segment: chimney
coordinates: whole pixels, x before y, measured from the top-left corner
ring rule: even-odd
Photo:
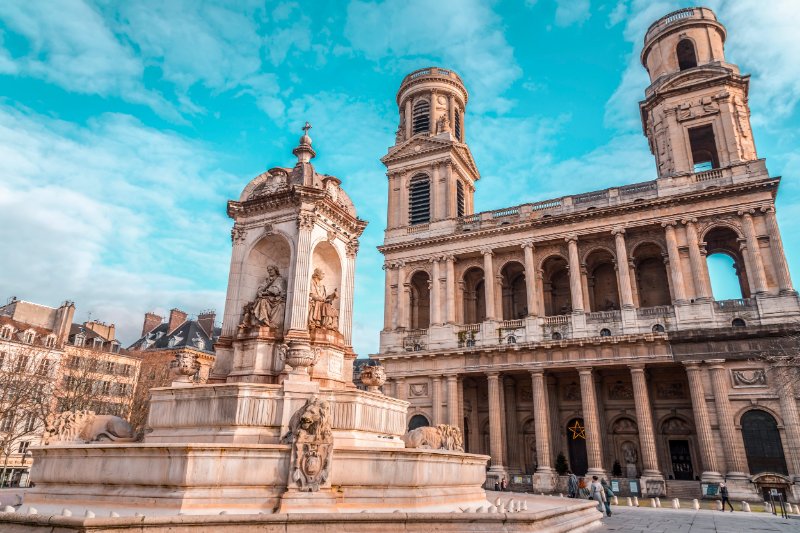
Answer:
[[[213,338],[213,334],[215,321],[215,310],[206,310],[199,314],[197,320],[200,326],[208,336],[209,338]]]
[[[67,341],[74,317],[75,309],[74,303],[70,301],[65,301],[58,309],[56,313],[56,322],[54,325],[54,332],[58,339],[57,344],[60,346]]]
[[[140,337],[143,337],[149,333],[158,326],[162,323],[163,319],[162,317],[152,312],[149,312],[145,314],[142,332]]]
[[[102,337],[107,341],[111,341],[114,340],[115,328],[114,324],[108,325],[102,322],[96,321],[88,321],[84,323],[84,327],[96,333]]]
[[[168,334],[172,333],[175,329],[185,322],[188,316],[186,313],[176,308],[172,308],[170,312],[169,318],[168,329]]]

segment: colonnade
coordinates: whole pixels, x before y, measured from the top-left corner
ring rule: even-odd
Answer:
[[[746,479],[749,475],[742,434],[738,429],[729,398],[728,370],[722,358],[704,361],[687,361],[683,363],[687,377],[694,420],[696,444],[702,470],[701,479],[707,483],[724,479]],[[486,378],[489,436],[490,472],[506,473],[510,467],[522,464],[517,442],[521,431],[516,417],[508,414],[517,412],[514,380],[505,380],[502,372],[489,370],[479,375],[469,374],[469,378]],[[463,374],[431,375],[431,425],[445,423],[464,428],[465,397],[471,408],[467,418],[470,429],[465,448],[474,453],[480,449],[480,436],[477,388],[463,389]],[[548,371],[537,368],[528,371],[531,382],[531,416],[535,427],[536,474],[550,475],[554,473],[554,454],[561,449],[562,435],[554,433],[555,428],[564,432],[555,414],[559,411],[550,403],[556,399],[548,391]],[[608,476],[607,456],[603,448],[606,420],[601,414],[598,386],[598,367],[581,366],[576,368],[579,377],[581,413],[584,425],[588,467],[587,475]],[[637,426],[643,478],[663,479],[665,465],[660,464],[652,405],[648,384],[648,369],[642,362],[629,365]],[[800,481],[800,417],[795,396],[791,392],[780,397],[780,415],[783,419],[789,452],[786,457],[790,474]],[[407,399],[406,377],[394,377],[392,387],[397,398]],[[712,428],[712,407],[720,435],[715,438]],[[711,382],[711,390],[706,390],[705,382]]]
[[[705,301],[712,299],[710,278],[705,260],[707,243],[700,241],[696,218],[662,222],[666,247],[665,261],[673,304],[683,304],[690,300]],[[757,210],[745,210],[738,213],[741,230],[740,248],[743,255],[748,280],[753,293],[760,294],[773,289],[768,286],[763,255],[754,226],[753,216],[763,216],[770,243],[769,251],[776,276],[777,285],[774,290],[782,295],[792,293],[793,289],[773,206]],[[431,325],[454,324],[458,320],[456,262],[460,260],[455,253],[429,258],[431,277],[430,281]],[[385,330],[411,327],[410,296],[410,275],[418,268],[403,261],[388,261],[386,265]],[[633,262],[629,255],[625,229],[618,227],[611,230],[616,257],[615,266],[621,309],[634,309],[638,304]],[[542,280],[543,273],[536,263],[545,257],[537,257],[536,242],[530,241],[520,244],[523,254],[523,264],[526,275],[527,305],[528,316],[544,316],[545,308]],[[588,312],[586,277],[579,253],[578,240],[585,237],[571,235],[566,238],[570,293],[573,313]],[[485,321],[503,320],[500,302],[502,277],[496,274],[495,248],[485,247],[480,250],[484,275]],[[684,270],[681,248],[688,249],[689,268]],[[678,231],[681,227],[683,236],[680,244]],[[687,280],[685,274],[687,269],[691,274]]]

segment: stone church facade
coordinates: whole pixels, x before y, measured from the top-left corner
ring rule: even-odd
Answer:
[[[411,403],[408,425],[449,424],[463,428],[466,451],[491,455],[488,479],[527,474],[535,491],[556,489],[555,463],[561,452],[577,474],[637,478],[644,494],[699,493],[701,484],[727,480],[733,498],[758,499],[763,489],[777,487],[795,502],[800,496],[800,428],[796,390],[780,386],[775,368],[758,355],[791,337],[791,324],[800,318],[800,303],[790,277],[774,209],[780,177],[771,177],[756,150],[749,119],[748,76],[724,58],[725,29],[710,9],[693,8],[676,11],[651,24],[640,57],[652,80],[640,105],[642,123],[658,168],[655,180],[478,213],[472,207],[480,175],[466,142],[468,92],[456,72],[432,67],[406,75],[397,94],[400,121],[395,144],[384,157],[389,187],[387,228],[381,251],[385,257],[385,313],[379,353],[372,356],[387,368],[387,392]],[[713,297],[706,256],[722,253],[733,259],[743,298],[719,301]]]

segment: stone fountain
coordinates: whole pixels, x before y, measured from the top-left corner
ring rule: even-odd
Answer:
[[[173,386],[152,390],[147,432],[142,442],[76,441],[63,436],[81,434],[80,428],[55,428],[49,445],[32,449],[35,459],[30,478],[35,482],[18,513],[0,513],[3,530],[18,530],[117,531],[136,528],[152,531],[202,531],[213,527],[228,530],[298,531],[324,524],[347,531],[374,531],[381,528],[426,531],[435,526],[447,531],[489,531],[503,523],[506,531],[529,529],[534,524],[573,532],[598,524],[599,516],[590,503],[531,502],[531,508],[489,502],[483,487],[488,456],[463,453],[459,428],[439,425],[405,436],[408,402],[381,394],[385,373],[381,367],[367,367],[361,377],[369,390],[357,390],[351,381],[354,355],[351,342],[355,255],[364,226],[337,178],[317,173],[309,161],[314,155],[307,126],[294,153],[298,161],[293,168],[274,168],[250,181],[238,201],[228,202],[228,214],[234,219],[232,256],[222,335],[216,348],[217,360],[209,383],[199,385],[190,379],[196,363],[186,358],[173,362]]]

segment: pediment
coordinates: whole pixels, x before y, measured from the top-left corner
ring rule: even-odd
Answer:
[[[448,136],[431,137],[419,136],[410,139],[390,149],[389,153],[380,160],[387,166],[394,163],[436,153],[448,154],[457,159],[460,164],[471,172],[476,180],[479,179],[479,173],[475,162],[467,145],[456,142]]]

